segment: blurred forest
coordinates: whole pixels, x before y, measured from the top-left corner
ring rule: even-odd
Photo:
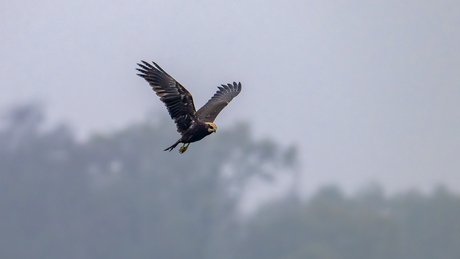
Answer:
[[[296,183],[292,185],[286,195],[265,203],[255,212],[249,215],[242,214],[240,208],[254,181],[275,185],[279,175],[289,175],[295,183],[300,171],[295,146],[284,146],[269,140],[254,140],[247,124],[241,123],[192,145],[183,156],[176,151],[168,153],[161,151],[179,137],[178,133],[159,125],[172,122],[166,118],[157,122],[145,121],[112,133],[96,135],[85,141],[78,141],[67,125],[61,125],[45,131],[42,126],[45,116],[40,106],[31,104],[16,107],[4,112],[0,124],[0,258],[44,258],[49,259],[103,258],[234,259],[320,259],[423,258],[460,259],[460,197],[441,186],[429,195],[411,191],[388,197],[380,185],[370,186],[352,196],[344,195],[338,186],[325,186],[310,198],[304,199],[299,196]]]

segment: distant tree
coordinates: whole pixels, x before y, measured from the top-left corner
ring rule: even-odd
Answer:
[[[398,223],[402,239],[402,250],[403,258],[420,258],[424,259],[433,258],[460,258],[460,197],[454,195],[443,186],[439,186],[430,196],[421,194],[420,192],[414,191],[399,195],[390,201],[390,207],[392,214]]]
[[[460,258],[460,197],[441,186],[429,195],[412,191],[389,197],[379,185],[371,185],[354,196],[346,196],[338,186],[324,186],[311,199],[303,200],[296,196],[297,186],[291,185],[291,194],[266,204],[248,218],[241,218],[238,209],[254,181],[276,182],[281,174],[291,173],[292,177],[298,177],[297,152],[295,146],[283,147],[270,140],[254,140],[248,124],[237,124],[191,146],[185,154],[161,151],[178,137],[172,122],[166,118],[138,123],[114,132],[95,135],[86,141],[77,141],[69,128],[64,124],[48,130],[43,129],[43,111],[39,105],[17,106],[7,112],[0,121],[0,258],[76,258],[199,258],[228,259],[232,258],[297,259],[301,258],[320,259],[438,258],[449,259]]]
[[[96,248],[105,247],[104,251],[113,251],[112,258],[129,256],[133,251],[124,249],[126,238],[131,242],[137,240],[133,246],[138,251],[143,251],[142,257],[169,258],[182,258],[191,256],[195,258],[231,258],[230,242],[237,234],[236,212],[247,182],[252,178],[274,173],[274,169],[287,168],[291,161],[286,162],[284,151],[271,141],[256,142],[251,139],[249,128],[246,124],[238,124],[234,128],[222,131],[205,141],[192,144],[187,153],[182,154],[163,152],[164,138],[175,139],[168,128],[164,128],[163,121],[159,123],[141,123],[109,136],[97,136],[86,144],[90,172],[100,185],[96,186],[103,200],[97,202],[111,207],[106,209],[119,216],[109,218],[114,222],[106,222],[110,227],[105,228],[104,236],[117,237],[119,232],[126,233],[125,239],[105,240],[97,238],[91,242]],[[105,213],[101,213],[102,218],[108,218]],[[123,250],[129,254],[122,254],[118,249]],[[169,120],[164,122],[167,125],[171,124]]]
[[[295,162],[295,155],[292,148],[283,149],[271,141],[253,141],[247,124],[239,124],[227,130],[221,130],[212,138],[193,144],[185,154],[161,151],[178,135],[168,125],[174,126],[170,120],[162,119],[155,123],[146,121],[113,133],[95,135],[86,142],[77,142],[68,127],[60,126],[44,132],[41,127],[44,116],[40,106],[26,105],[12,110],[5,116],[0,133],[1,189],[0,258],[232,258],[232,246],[238,234],[237,208],[249,179],[261,176],[271,175]]]
[[[82,167],[77,161],[73,164],[73,157],[78,156],[79,148],[68,129],[64,126],[59,126],[52,130],[45,132],[41,131],[43,116],[40,105],[33,104],[13,108],[4,118],[0,132],[0,208],[0,258],[55,258],[62,255],[58,252],[67,249],[72,246],[72,229],[76,219],[71,216],[79,213],[82,201],[87,193],[87,179],[81,171]],[[58,246],[60,249],[51,249]]]
[[[309,201],[287,200],[282,200],[268,204],[255,215],[248,223],[245,237],[241,239],[238,258],[265,258],[269,259],[326,258],[356,259],[365,258],[403,258],[401,243],[402,241],[399,225],[389,212],[387,201],[375,191],[362,192],[357,198],[346,198],[340,189],[334,186],[326,186],[317,192]],[[380,203],[369,203],[376,198]]]

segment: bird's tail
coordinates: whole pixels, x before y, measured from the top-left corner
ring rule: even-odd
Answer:
[[[171,146],[165,149],[164,151],[170,151],[170,152],[180,143],[181,139],[178,140],[178,141]]]

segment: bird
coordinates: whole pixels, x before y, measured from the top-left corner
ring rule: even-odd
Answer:
[[[198,141],[211,134],[216,132],[217,127],[214,121],[219,113],[241,92],[242,87],[241,82],[237,83],[235,82],[226,84],[222,84],[208,102],[197,111],[194,105],[193,98],[189,91],[178,82],[157,64],[153,60],[151,64],[141,59],[141,63],[137,63],[140,74],[136,74],[143,78],[148,82],[162,102],[165,104],[170,116],[174,121],[178,131],[182,137],[172,145],[163,151],[172,151],[178,144],[183,143],[183,146],[179,149],[179,153],[184,153],[188,148],[190,143]]]

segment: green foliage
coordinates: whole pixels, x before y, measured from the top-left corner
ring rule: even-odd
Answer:
[[[137,124],[111,134],[96,135],[85,142],[77,142],[68,127],[60,126],[48,131],[41,130],[42,113],[39,106],[29,105],[12,109],[0,124],[0,258],[161,258],[266,259],[405,258],[460,258],[460,197],[441,187],[429,196],[411,192],[387,198],[379,186],[374,185],[351,197],[346,197],[338,187],[327,186],[318,191],[314,197],[305,201],[298,199],[294,190],[287,196],[267,204],[249,218],[242,218],[238,213],[238,206],[249,190],[249,183],[255,180],[276,182],[278,172],[297,172],[297,155],[295,147],[282,148],[271,140],[254,141],[247,124],[242,123],[191,145],[185,154],[161,151],[179,138],[170,121],[165,118],[157,123],[147,122]]]
[[[316,195],[306,202],[295,200],[283,200],[269,204],[258,212],[247,225],[246,236],[241,240],[238,258],[296,259],[301,258],[340,258],[344,259],[375,258],[449,258],[453,259],[460,257],[460,198],[444,189],[440,188],[430,196],[425,196],[419,193],[411,192],[386,199],[381,192],[381,188],[377,186],[354,197],[345,197],[337,187],[329,186],[321,189]]]
[[[164,152],[164,148],[176,141],[179,136],[172,127],[173,123],[166,119],[156,123],[144,122],[111,134],[94,136],[84,143],[77,142],[66,127],[59,127],[50,131],[40,131],[43,115],[39,106],[29,105],[16,108],[9,112],[0,132],[0,161],[2,166],[0,176],[0,258],[204,258],[231,257],[231,241],[237,236],[237,206],[244,195],[246,183],[251,179],[272,173],[268,168],[286,167],[285,157],[289,150],[285,151],[270,141],[253,141],[247,124],[239,124],[228,130],[224,130],[198,143],[193,143],[186,153]]]

